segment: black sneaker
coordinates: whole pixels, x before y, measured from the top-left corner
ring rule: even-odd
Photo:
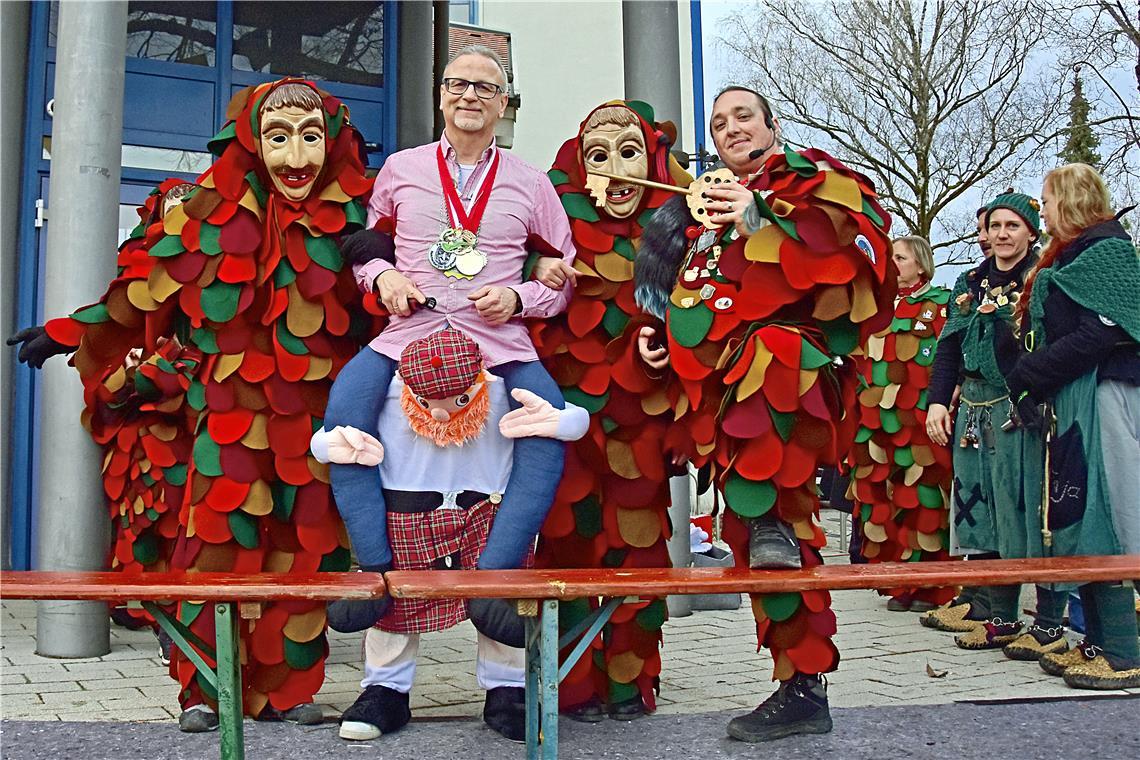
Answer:
[[[525,689],[520,687],[495,687],[487,691],[483,713],[484,723],[509,740],[515,742],[524,742],[526,737]]]
[[[365,741],[377,738],[382,734],[391,733],[401,728],[409,722],[411,715],[409,705],[409,695],[384,686],[368,686],[351,706],[342,714],[339,732],[340,737],[347,740]]]
[[[646,715],[646,708],[642,698],[639,694],[628,699],[610,705],[608,711],[609,717],[614,720],[631,721]]]
[[[590,700],[575,707],[565,710],[564,715],[568,718],[577,722],[588,723],[597,723],[606,720],[606,712],[602,703],[598,697],[594,696]]]
[[[797,673],[792,679],[781,683],[777,691],[762,703],[751,713],[731,719],[727,727],[728,736],[744,742],[754,743],[773,740],[797,734],[822,734],[830,732],[833,726],[829,711],[825,683],[821,677]]]
[[[169,666],[171,661],[171,653],[173,645],[173,641],[163,628],[156,628],[155,631],[158,645],[160,662],[165,666]]]
[[[283,711],[267,704],[255,720],[264,722],[289,722],[301,725],[316,725],[324,722],[324,713],[318,704],[310,703],[302,703]]]
[[[205,705],[199,704],[186,709],[181,714],[179,718],[179,730],[187,733],[201,733],[215,731],[219,725],[219,719],[216,713]]]
[[[784,568],[797,569],[801,568],[801,559],[798,541],[791,526],[779,520],[773,515],[765,515],[761,517],[749,520],[749,567],[753,569],[777,569]]]

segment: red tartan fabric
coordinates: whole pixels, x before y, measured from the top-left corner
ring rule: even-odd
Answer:
[[[388,528],[393,550],[393,570],[422,570],[436,568],[438,559],[460,552],[458,569],[475,569],[484,546],[498,506],[485,499],[469,509],[439,509],[424,513],[388,513]],[[465,601],[457,599],[432,600],[414,599],[393,599],[392,610],[375,626],[383,630],[396,633],[419,633],[445,630],[468,618]]]
[[[482,367],[482,356],[478,346],[471,338],[456,329],[448,327],[423,338],[410,342],[401,353],[399,372],[405,383],[413,393],[426,399],[439,400],[464,393],[476,380]]]

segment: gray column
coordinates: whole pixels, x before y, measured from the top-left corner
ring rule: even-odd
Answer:
[[[652,105],[657,119],[672,121],[678,128],[677,146],[681,145],[681,72],[680,67],[678,5],[676,0],[622,0],[625,99],[642,100]],[[671,479],[670,488],[673,503],[669,513],[675,533],[668,543],[670,559],[675,567],[688,567],[692,561],[688,526],[691,507],[689,479],[685,476]],[[671,596],[667,599],[670,616],[676,617],[691,614],[688,596]]]
[[[434,106],[433,60],[432,47],[427,41],[433,39],[433,5],[429,2],[402,2],[396,8],[399,15],[397,89],[397,124],[396,147],[400,150],[428,143],[436,139],[433,132]]]
[[[59,12],[45,285],[46,318],[58,317],[79,306],[97,301],[115,274],[114,255],[117,239],[127,14],[127,2],[60,2]],[[60,357],[46,362],[42,376],[41,463],[39,488],[38,569],[65,571],[104,569],[111,531],[100,480],[101,453],[80,424],[84,396],[77,372]],[[109,626],[107,604],[94,602],[40,602],[37,615],[37,653],[57,657],[92,657],[109,652]]]
[[[625,99],[642,100],[652,105],[658,120],[671,120],[678,128],[677,147],[682,144],[680,131],[682,123],[678,3],[674,0],[622,0]]]
[[[0,175],[0,208],[7,210],[0,219],[0,282],[5,283],[6,303],[0,314],[0,336],[7,337],[14,332],[18,224],[19,192],[23,172],[21,151],[24,114],[29,16],[29,3],[0,3],[0,68],[5,74],[0,80],[0,100],[5,104],[0,139],[0,163],[5,169]],[[11,429],[7,423],[0,446],[0,568],[9,569],[11,561],[11,493],[9,452]],[[9,349],[0,352],[0,413],[6,421],[11,420],[13,389],[13,366],[15,351]]]
[[[434,27],[432,84],[433,124],[433,139],[443,133],[445,125],[439,102],[439,83],[443,80],[444,71],[450,59],[449,40],[450,14],[450,4],[445,0],[437,0],[432,2]]]

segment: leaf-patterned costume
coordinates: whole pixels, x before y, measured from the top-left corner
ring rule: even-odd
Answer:
[[[375,328],[350,316],[347,306],[358,298],[351,272],[343,263],[335,236],[362,225],[371,182],[364,174],[361,137],[348,122],[347,107],[303,80],[283,80],[237,92],[227,111],[228,123],[209,145],[218,158],[182,203],[128,247],[118,275],[100,302],[46,325],[49,336],[76,349],[72,362],[81,375],[89,408],[84,418],[100,441],[105,424],[96,417],[129,378],[138,396],[149,392],[140,375],[160,390],[163,402],[142,410],[138,429],[148,461],[126,462],[148,480],[166,481],[164,509],[177,514],[177,525],[160,518],[161,554],[173,570],[306,573],[349,568],[348,542],[329,491],[327,469],[308,454],[309,437],[321,424],[332,379]],[[267,706],[282,711],[310,701],[323,682],[326,649],[324,604],[300,601],[266,604],[259,620],[242,620],[243,702],[246,713],[257,717]],[[258,152],[260,106],[272,90],[288,82],[313,88],[323,105],[326,160],[307,198],[291,202],[274,190]],[[215,699],[215,692],[177,650],[170,666],[184,707]],[[213,640],[213,616],[199,604],[179,603],[178,618],[206,641]],[[132,479],[112,450],[108,456],[108,494],[119,492],[116,478]],[[148,358],[132,378],[124,377],[124,356],[138,346]],[[115,554],[123,564],[126,547]]]
[[[591,111],[575,137],[562,144],[549,175],[570,219],[576,251],[577,285],[566,312],[555,319],[531,322],[531,332],[537,351],[567,400],[591,412],[589,431],[581,440],[568,444],[565,467],[554,504],[542,530],[536,565],[540,567],[669,567],[669,465],[663,447],[669,425],[669,403],[662,383],[649,377],[637,355],[637,332],[647,321],[634,301],[633,262],[644,224],[672,194],[661,190],[646,190],[636,210],[626,219],[615,218],[596,207],[588,189],[580,145]],[[594,640],[593,657],[582,657],[560,685],[560,703],[566,709],[596,700],[613,705],[640,697],[652,711],[661,666],[659,649],[666,610],[663,598],[619,607],[603,635]],[[646,143],[650,180],[685,185],[691,178],[667,155],[668,142],[658,140],[671,125],[655,125],[652,107],[642,102],[611,101],[594,110],[620,108],[633,112]],[[596,599],[562,605],[562,629],[570,629],[596,606]]]
[[[952,475],[949,449],[931,443],[925,429],[928,384],[937,341],[946,320],[950,290],[922,283],[910,293],[899,293],[890,326],[869,338],[862,359],[858,362],[862,381],[859,397],[860,425],[848,461],[852,469],[852,494],[863,533],[862,554],[873,563],[949,559],[948,498]],[[924,589],[890,589],[888,594],[942,605],[953,597],[954,588]]]
[[[639,303],[666,319],[670,365],[686,391],[675,409],[690,436],[692,463],[710,468],[710,476],[727,505],[723,535],[739,559],[749,557],[749,528],[745,520],[773,513],[798,536],[803,567],[820,565],[825,536],[817,521],[819,505],[814,476],[819,463],[834,463],[847,452],[858,420],[855,413],[856,375],[849,359],[839,366],[833,360],[850,354],[890,318],[896,275],[889,261],[888,217],[878,204],[871,182],[819,150],[787,151],[771,156],[750,184],[763,223],[751,238],[738,238],[734,230],[693,227],[655,230],[661,211],[651,224],[637,260]],[[753,596],[759,643],[773,650],[775,679],[786,681],[797,673],[814,674],[834,670],[840,657],[831,639],[837,624],[826,590]],[[684,249],[671,253],[648,243],[684,235]]]

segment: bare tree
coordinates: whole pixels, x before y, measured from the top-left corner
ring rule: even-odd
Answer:
[[[974,257],[974,247],[960,244],[973,234],[973,205],[964,201],[1002,189],[1021,174],[1035,174],[1046,144],[1055,140],[1063,125],[1069,85],[1047,71],[1052,62],[1045,52],[1049,34],[1040,15],[1023,3],[878,0],[821,3],[769,0],[752,11],[730,16],[721,43],[739,65],[736,75],[771,96],[783,123],[798,141],[826,149],[873,178],[898,226],[932,240],[941,264],[962,264]]]

